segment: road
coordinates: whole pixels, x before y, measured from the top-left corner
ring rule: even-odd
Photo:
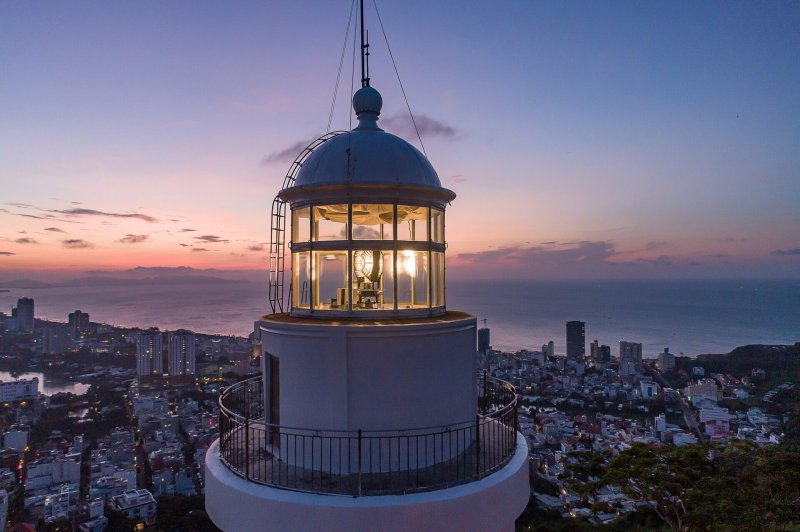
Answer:
[[[686,424],[693,433],[698,437],[699,441],[705,441],[705,435],[701,432],[698,419],[684,394],[680,391],[676,390],[679,400],[679,405],[683,414]],[[672,387],[664,378],[660,371],[653,365],[645,363],[644,368],[662,387]]]

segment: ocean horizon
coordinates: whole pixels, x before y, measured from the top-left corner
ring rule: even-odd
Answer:
[[[540,349],[542,344],[554,340],[557,354],[565,351],[565,321],[578,320],[586,322],[586,344],[595,339],[612,347],[615,354],[619,340],[642,342],[645,356],[654,357],[667,346],[674,354],[724,353],[744,344],[791,344],[800,341],[800,280],[609,280],[587,281],[448,281],[447,308],[472,313],[490,328],[492,347],[503,350]],[[267,283],[241,282],[204,282],[195,283],[100,286],[76,286],[20,289],[12,288],[0,293],[0,311],[9,312],[19,297],[34,297],[36,318],[66,322],[68,312],[79,309],[89,313],[92,321],[127,327],[155,326],[165,330],[184,328],[207,334],[246,335],[253,331],[253,323],[268,312]]]

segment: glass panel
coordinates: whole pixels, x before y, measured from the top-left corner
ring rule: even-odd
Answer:
[[[390,251],[382,253],[383,267],[383,274],[381,280],[381,290],[383,291],[382,304],[382,309],[387,310],[394,310],[394,253]]]
[[[347,269],[347,251],[314,251],[313,256],[315,277],[314,275],[315,301],[314,308],[324,310],[348,310]]]
[[[292,242],[308,242],[310,239],[310,207],[305,207],[303,208],[299,208],[292,211]]]
[[[444,294],[444,253],[438,252],[432,252],[432,280],[431,278],[432,287],[433,300],[432,307],[441,306],[445,305]]]
[[[337,204],[339,205],[314,206],[314,223],[313,240],[318,241],[343,240],[347,240],[348,204]]]
[[[397,270],[398,286],[397,293],[398,309],[423,308],[428,307],[428,252],[422,251],[398,250]]]
[[[377,250],[354,250],[353,255],[353,310],[393,310],[393,279],[391,274],[392,268],[392,252],[384,252]]]
[[[353,239],[389,240],[393,240],[393,205],[389,204],[353,204],[352,209]]]
[[[438,209],[431,209],[431,221],[432,241],[438,243],[445,243],[444,234],[444,212]]]
[[[292,265],[292,307],[299,308],[310,308],[310,271],[309,252],[292,253],[293,262]]]
[[[416,241],[428,241],[428,213],[429,209],[426,207],[422,207],[398,205],[397,210],[397,214],[398,218],[397,223],[397,240]]]

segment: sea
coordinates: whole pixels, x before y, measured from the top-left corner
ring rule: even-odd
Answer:
[[[473,313],[490,330],[492,348],[504,350],[540,349],[543,343],[554,340],[557,354],[565,352],[567,320],[585,321],[587,343],[595,339],[612,347],[614,353],[619,340],[642,342],[645,356],[654,357],[665,348],[676,354],[726,353],[738,346],[748,344],[790,344],[800,341],[800,280],[614,280],[592,281],[451,281],[447,285],[447,308]],[[268,311],[266,284],[245,281],[233,283],[208,282],[127,286],[61,287],[0,291],[0,311],[8,312],[20,296],[34,297],[36,317],[64,322],[69,312],[79,309],[90,313],[91,320],[120,326],[159,327],[163,330],[182,328],[209,334],[246,335],[253,331],[253,322]]]

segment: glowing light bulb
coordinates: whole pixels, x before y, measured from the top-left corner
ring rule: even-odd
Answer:
[[[417,276],[416,275],[415,260],[415,255],[414,251],[405,250],[400,253],[399,261],[398,260],[401,271],[413,277]]]

